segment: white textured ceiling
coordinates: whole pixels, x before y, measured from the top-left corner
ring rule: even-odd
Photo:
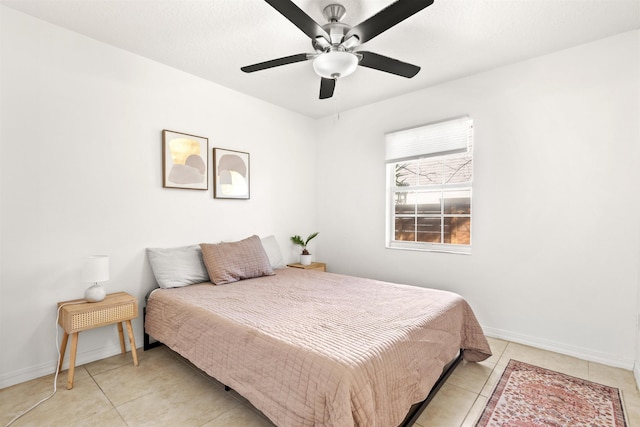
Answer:
[[[308,37],[263,0],[0,0],[1,4],[74,31],[311,117],[321,117],[413,91],[440,83],[631,30],[640,28],[640,0],[435,0],[434,4],[368,42],[360,48],[421,66],[422,70],[412,80],[361,67],[353,74],[338,81],[334,97],[326,100],[318,100],[319,80],[308,61],[248,74],[239,71],[242,66],[298,53],[313,52]],[[392,2],[388,0],[293,0],[296,4],[320,24],[326,23],[320,11],[329,3],[341,3],[347,8],[346,23],[356,25]]]

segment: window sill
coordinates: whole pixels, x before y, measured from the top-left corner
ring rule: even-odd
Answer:
[[[404,242],[394,241],[386,244],[386,249],[407,250],[412,251],[431,252],[448,253],[466,255],[472,255],[472,247],[469,245],[434,244],[430,243]]]

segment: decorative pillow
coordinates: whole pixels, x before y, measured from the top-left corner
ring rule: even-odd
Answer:
[[[281,253],[280,248],[274,236],[271,235],[261,239],[262,244],[265,251],[268,257],[272,269],[284,268],[285,266],[284,260]]]
[[[158,284],[162,288],[167,288],[180,287],[209,281],[209,277],[204,263],[201,250],[198,245],[192,245],[183,247],[169,248],[147,248],[147,255],[154,275]]]
[[[269,259],[258,236],[255,235],[240,241],[234,242],[224,242],[216,244],[200,244],[202,251],[204,263],[209,274],[210,279],[215,285],[229,283],[241,280],[269,275],[274,275]]]

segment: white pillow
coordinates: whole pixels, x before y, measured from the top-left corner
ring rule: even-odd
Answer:
[[[147,254],[154,275],[158,284],[162,288],[168,288],[181,287],[197,283],[208,282],[209,278],[206,268],[203,261],[202,252],[199,245],[193,245],[184,247],[168,248],[147,248]]]
[[[275,236],[271,235],[261,239],[262,244],[267,255],[269,259],[272,269],[284,268],[285,266],[284,260],[281,253],[280,248],[276,240]]]

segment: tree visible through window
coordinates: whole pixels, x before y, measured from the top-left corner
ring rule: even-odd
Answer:
[[[393,136],[390,143],[412,145],[410,156],[399,161],[389,160],[389,151],[390,138],[387,139],[388,148],[387,173],[388,177],[387,240],[387,247],[460,252],[469,252],[471,243],[471,213],[473,161],[471,140],[472,134],[471,119],[463,118],[414,129]],[[456,145],[447,145],[446,138],[457,138]],[[433,144],[428,144],[435,138],[441,146],[433,148]],[[459,129],[451,136],[451,129],[455,124]],[[394,155],[408,154],[401,150]],[[407,132],[411,132],[411,138],[407,138]]]

